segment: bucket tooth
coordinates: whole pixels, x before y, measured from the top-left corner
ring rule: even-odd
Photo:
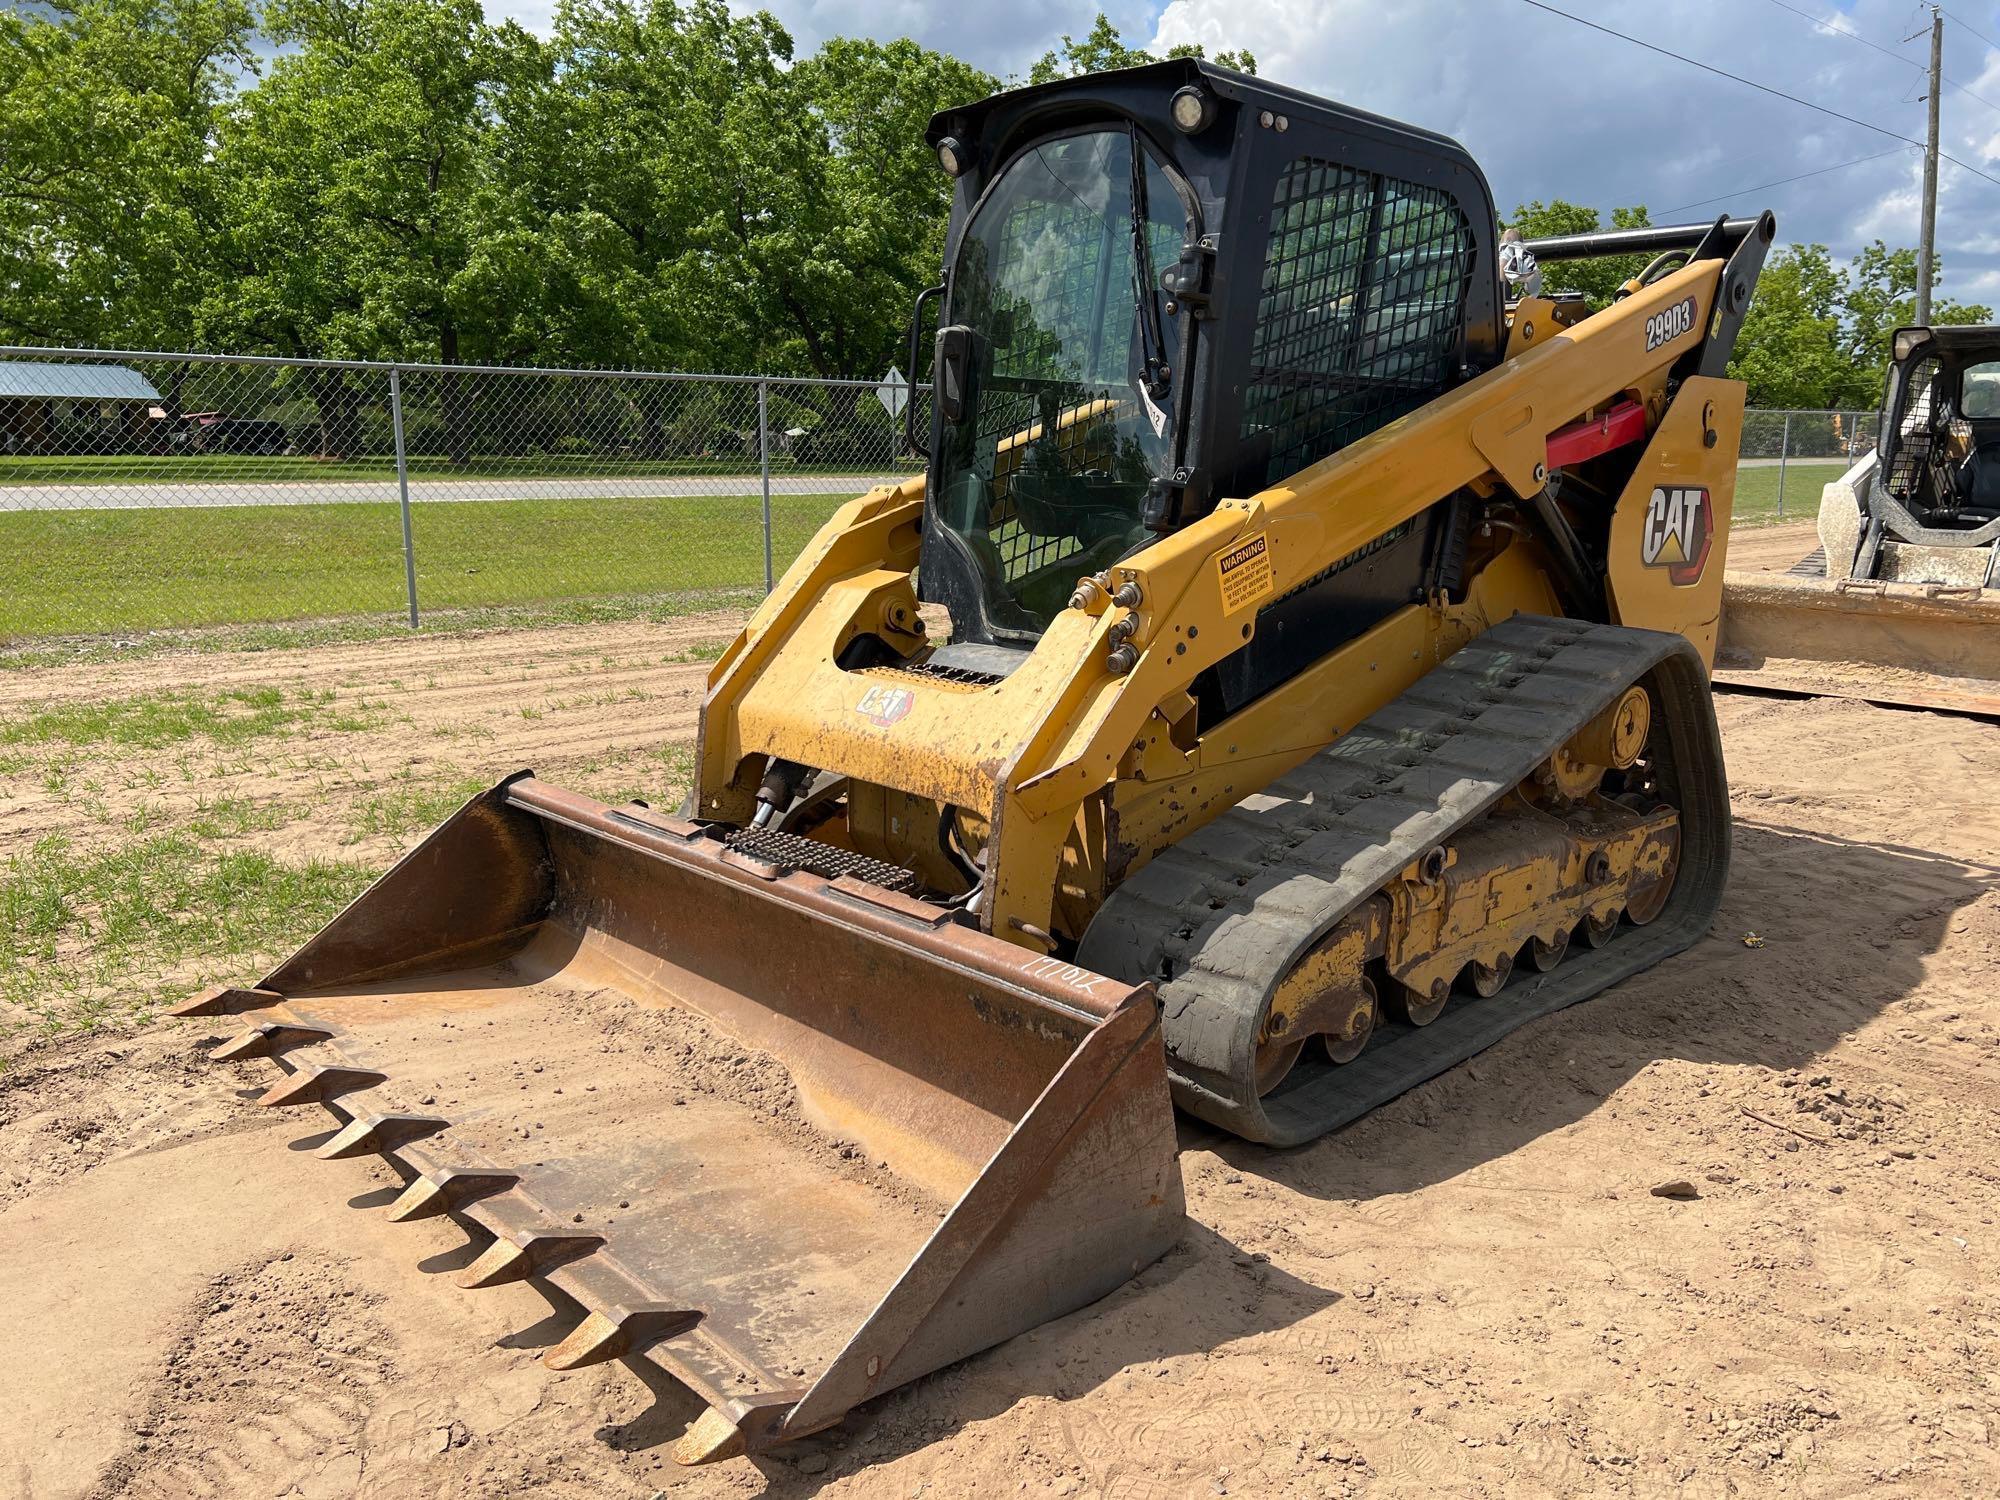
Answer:
[[[456,1284],[463,1289],[482,1289],[542,1274],[595,1252],[605,1241],[597,1234],[553,1231],[532,1231],[515,1238],[501,1235],[479,1258],[456,1277]]]
[[[387,1075],[369,1070],[344,1066],[306,1066],[268,1090],[257,1101],[261,1107],[282,1107],[327,1102],[346,1094],[375,1086],[385,1081]]]
[[[355,1115],[336,1135],[318,1148],[314,1154],[321,1159],[333,1160],[392,1151],[405,1144],[437,1133],[447,1128],[450,1122],[440,1118],[407,1114],[360,1114]]]
[[[672,1456],[677,1463],[686,1466],[695,1466],[718,1462],[741,1456],[746,1450],[745,1438],[739,1426],[719,1408],[711,1407],[706,1409],[675,1445]]]
[[[672,1307],[666,1303],[593,1311],[557,1346],[542,1356],[544,1365],[556,1371],[570,1371],[642,1351],[658,1342],[693,1328],[703,1317],[699,1311]]]
[[[169,1009],[167,1014],[183,1017],[230,1015],[263,1008],[281,1003],[284,997],[276,992],[259,989],[224,986],[212,986],[204,989],[180,1004]]]
[[[808,1431],[787,1432],[784,1424],[805,1391],[789,1390],[736,1399],[706,1409],[673,1448],[672,1455],[677,1464],[692,1466],[718,1462],[767,1448],[782,1440],[808,1435]],[[831,1422],[818,1424],[809,1431],[820,1430]]]
[[[212,1050],[209,1055],[211,1061],[231,1061],[248,1058],[271,1056],[298,1046],[329,1040],[333,1033],[322,1028],[279,1022],[264,1022],[256,1025]]]
[[[456,1210],[478,1199],[511,1189],[519,1182],[513,1174],[466,1168],[445,1168],[414,1178],[391,1206],[387,1217],[393,1222],[408,1222]]]

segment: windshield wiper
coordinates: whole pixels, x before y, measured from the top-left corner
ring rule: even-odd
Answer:
[[[1148,233],[1149,213],[1146,177],[1146,157],[1136,125],[1130,128],[1131,178],[1131,230],[1133,246],[1135,309],[1139,334],[1143,384],[1148,395],[1156,401],[1165,398],[1169,389],[1170,371],[1165,358],[1165,335],[1160,323]]]

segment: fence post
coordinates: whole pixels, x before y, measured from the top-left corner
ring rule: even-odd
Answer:
[[[764,559],[764,582],[766,594],[773,592],[775,584],[774,570],[773,527],[770,472],[770,451],[768,427],[768,380],[759,379],[757,390],[758,426],[762,493],[762,516]]]
[[[1784,516],[1784,495],[1789,449],[1789,433],[1792,413],[1787,411],[1784,415],[1781,444],[1777,494],[1777,515],[1781,520]]]
[[[413,630],[419,627],[419,612],[416,581],[411,508],[409,491],[399,368],[392,366],[389,372],[392,425],[399,495],[408,607],[408,623]]]

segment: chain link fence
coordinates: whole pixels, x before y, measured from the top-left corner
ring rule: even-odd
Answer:
[[[398,621],[576,619],[747,605],[761,595],[839,503],[877,483],[920,471],[899,414],[914,393],[902,383],[318,361],[0,347],[0,642],[310,620]],[[1754,411],[1745,414],[1736,510],[1738,524],[1813,516],[1822,486],[1874,445],[1876,412]],[[915,422],[927,431],[929,390],[917,386]]]
[[[1749,410],[1745,414],[1740,451],[1735,517],[1738,524],[1815,518],[1823,487],[1874,448],[1879,420],[1878,411],[1808,410]]]
[[[523,610],[559,620],[742,604],[760,596],[841,501],[922,467],[903,435],[907,384],[594,371],[392,365],[124,352],[0,348],[0,641],[314,619],[430,619]],[[928,390],[917,388],[915,421],[928,424]]]

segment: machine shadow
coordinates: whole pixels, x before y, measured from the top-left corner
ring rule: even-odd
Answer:
[[[1213,1149],[1232,1166],[1314,1198],[1359,1200],[1411,1192],[1501,1157],[1596,1110],[1607,1096],[1655,1060],[1669,1059],[1785,1070],[1806,1067],[1838,1040],[1916,991],[1956,912],[2000,884],[2000,864],[1961,860],[1920,848],[1859,841],[1738,818],[1729,887],[1709,934],[1691,949],[1581,1004],[1538,1021],[1333,1135],[1292,1151],[1272,1151],[1207,1130],[1183,1133],[1183,1146]]]
[[[923,1449],[967,1426],[1001,1415],[1032,1394],[1073,1400],[1138,1365],[1192,1353],[1211,1352],[1232,1342],[1290,1326],[1339,1301],[1342,1294],[1301,1281],[1191,1219],[1181,1242],[1159,1261],[1101,1300],[869,1402],[828,1432],[752,1458],[771,1495],[808,1495],[852,1473]],[[654,1397],[654,1405],[628,1421],[599,1428],[597,1440],[627,1452],[674,1442],[703,1408],[699,1399],[642,1361],[626,1361]],[[831,1460],[822,1472],[810,1476],[797,1466],[799,1459],[819,1453]]]

